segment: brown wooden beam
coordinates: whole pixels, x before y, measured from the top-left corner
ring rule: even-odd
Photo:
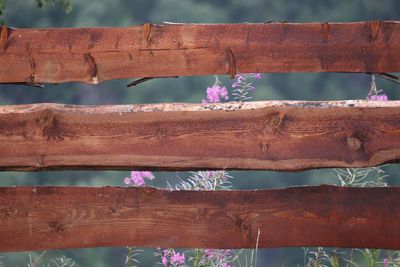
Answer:
[[[220,74],[227,74],[232,76],[236,73],[267,72],[400,72],[400,66],[400,37],[400,23],[396,21],[371,21],[369,22],[335,23],[269,23],[249,24],[251,23],[210,25],[200,24],[171,24],[157,25],[151,24],[122,28],[31,29],[16,29],[3,27],[0,36],[0,83],[58,83],[74,81],[94,83],[117,78],[186,76]]]
[[[73,187],[12,187],[0,188],[0,252],[111,246],[224,248],[255,248],[259,231],[259,248],[316,246],[400,249],[400,187],[372,188],[347,188],[323,185],[316,187],[301,187],[284,189],[245,191],[173,191],[150,188],[121,188],[115,187],[95,188]]]
[[[373,166],[400,160],[400,101],[381,102],[349,100],[333,102],[274,101],[241,103],[201,104],[168,104],[101,106],[77,106],[57,104],[39,104],[15,106],[0,106],[0,170],[10,170],[117,169],[171,170],[206,169],[254,169],[295,171],[312,168],[335,167],[362,167]]]

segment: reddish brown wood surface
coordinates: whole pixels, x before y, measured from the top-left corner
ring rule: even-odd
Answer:
[[[0,251],[14,251],[76,248],[106,246],[172,247],[221,248],[255,248],[259,231],[259,248],[314,246],[400,249],[400,187],[380,188],[343,188],[332,186],[319,186],[269,190],[248,191],[171,191],[146,188],[111,188],[47,187],[18,187],[0,188]]]
[[[160,170],[215,169],[254,169],[277,170],[297,170],[326,167],[361,167],[372,166],[400,160],[400,102],[396,101],[384,102],[360,101],[318,102],[275,101],[213,104],[169,104],[106,106],[78,106],[55,104],[40,104],[16,106],[0,106],[0,170],[91,169],[137,169]]]
[[[371,22],[339,23],[295,23],[225,24],[215,25],[191,24],[155,25],[151,24],[122,28],[40,29],[15,29],[3,27],[0,36],[0,83],[26,82],[31,83],[59,83],[73,81],[96,83],[101,81],[120,78],[182,76],[220,74],[228,74],[232,76],[236,73],[265,72],[400,72],[400,25],[398,21],[373,21]]]

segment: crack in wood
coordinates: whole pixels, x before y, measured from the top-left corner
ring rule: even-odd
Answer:
[[[88,69],[90,77],[90,80],[92,84],[98,84],[99,81],[98,76],[98,68],[95,59],[91,54],[92,53],[84,53],[85,61],[86,61],[88,65]]]
[[[324,43],[328,42],[329,37],[329,33],[330,27],[328,22],[323,22],[321,26],[322,26],[323,41]]]
[[[369,25],[370,29],[370,39],[371,41],[375,41],[377,38],[381,28],[382,21],[371,21]]]
[[[148,46],[150,41],[151,33],[152,25],[153,27],[152,23],[147,23],[143,24],[143,29],[144,39],[146,42],[146,46]]]
[[[9,28],[7,26],[3,26],[1,27],[0,36],[0,49],[4,51],[6,48],[6,44],[9,38]]]
[[[228,55],[228,74],[230,75],[230,79],[234,79],[237,73],[236,59],[235,58],[234,54],[230,48],[227,48],[226,51]]]
[[[31,72],[30,77],[28,79],[28,83],[35,84],[36,84],[35,79],[36,81],[36,63],[34,58],[32,54],[30,52],[29,54],[28,61],[29,61]]]

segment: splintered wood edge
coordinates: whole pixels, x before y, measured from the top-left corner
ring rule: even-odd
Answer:
[[[90,114],[95,113],[102,114],[100,113],[151,112],[163,112],[186,111],[204,111],[221,110],[225,111],[248,110],[272,107],[280,108],[282,107],[303,109],[314,108],[373,108],[400,107],[400,101],[383,101],[361,100],[326,101],[302,101],[280,100],[274,100],[270,101],[233,102],[204,104],[190,103],[167,103],[145,104],[117,105],[78,105],[51,103],[26,104],[20,105],[0,105],[0,114],[33,112],[45,109],[50,109],[73,112],[86,113]]]

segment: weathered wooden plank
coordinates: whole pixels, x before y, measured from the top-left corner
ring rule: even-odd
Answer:
[[[261,72],[400,72],[400,44],[400,25],[398,21],[372,21],[349,23],[299,23],[221,24],[217,25],[191,24],[155,25],[151,24],[122,28],[33,29],[15,29],[3,27],[0,36],[0,83],[31,82],[59,83],[73,81],[95,83],[110,79],[140,77],[155,77],[226,74]]]
[[[251,191],[172,191],[149,188],[121,188],[115,187],[95,188],[73,187],[12,187],[0,188],[0,252],[13,251],[58,249],[109,246],[170,247],[223,248],[255,248],[259,230],[259,248],[313,246],[400,249],[400,187],[372,188],[347,188],[323,185],[325,186]]]
[[[383,102],[350,100],[333,102],[270,101],[262,102],[205,104],[168,104],[101,106],[78,106],[55,104],[40,104],[0,107],[0,170],[91,169],[135,169],[158,170],[215,169],[234,169],[299,170],[311,168],[336,167],[363,167],[372,166],[400,160],[400,101]]]

